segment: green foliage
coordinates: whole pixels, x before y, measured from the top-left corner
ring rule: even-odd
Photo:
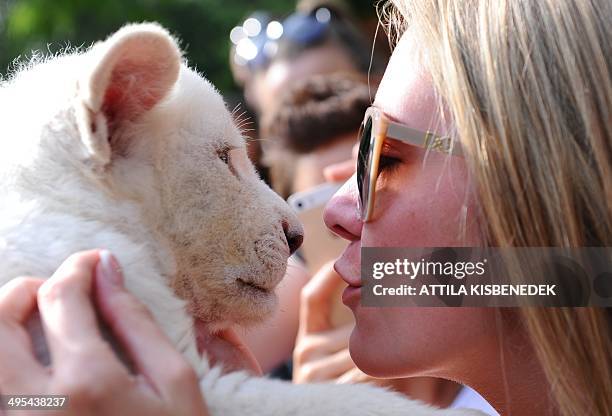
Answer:
[[[190,63],[201,71],[224,93],[235,91],[229,67],[229,33],[232,27],[242,22],[246,16],[256,10],[265,10],[282,17],[294,9],[295,2],[287,0],[78,0],[0,0],[0,74],[5,73],[9,64],[16,58],[30,55],[33,50],[56,52],[68,44],[75,46],[88,46],[97,40],[104,38],[127,22],[158,21],[178,37]],[[372,10],[370,0],[352,0],[357,9]]]
[[[34,50],[56,52],[68,44],[75,46],[87,46],[104,37],[128,22],[157,21],[166,27],[180,39],[188,60],[214,82],[221,90],[226,91],[234,88],[228,64],[229,56],[229,31],[253,10],[264,9],[283,15],[291,11],[293,5],[290,1],[268,0],[247,1],[233,0],[48,0],[5,0],[0,7],[2,22],[0,37],[0,73],[5,73],[9,63],[19,56],[27,56]]]

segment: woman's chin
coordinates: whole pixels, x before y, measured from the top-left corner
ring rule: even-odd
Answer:
[[[351,358],[359,369],[370,376],[377,378],[388,378],[395,377],[395,372],[397,371],[398,363],[391,363],[385,350],[377,340],[380,334],[373,333],[369,330],[365,330],[357,325],[353,330],[350,338],[349,347]]]

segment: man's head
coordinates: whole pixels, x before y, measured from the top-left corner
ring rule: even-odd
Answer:
[[[270,166],[270,173],[274,188],[283,195],[304,190],[324,182],[323,168],[350,158],[352,148],[356,141],[365,110],[371,105],[370,96],[375,93],[376,85],[370,86],[364,77],[343,73],[336,74],[316,75],[296,83],[279,98],[276,110],[269,113],[262,123],[262,135],[269,139],[266,157],[266,161]],[[291,175],[283,171],[283,162],[291,154]]]

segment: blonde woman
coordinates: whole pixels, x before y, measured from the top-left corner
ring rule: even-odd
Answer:
[[[371,112],[417,130],[432,130],[441,135],[450,135],[464,155],[452,156],[385,138],[378,169],[374,204],[369,206],[363,170],[367,161],[359,160],[357,178],[349,181],[329,204],[324,218],[329,227],[351,243],[334,267],[350,287],[344,292],[344,302],[353,310],[357,322],[350,341],[351,356],[364,372],[381,377],[433,376],[459,381],[482,393],[501,415],[612,415],[612,370],[611,311],[592,308],[528,308],[511,310],[402,308],[366,308],[360,306],[360,247],[365,246],[470,246],[486,244],[498,246],[611,246],[612,237],[612,78],[612,3],[608,0],[576,1],[540,0],[525,1],[507,0],[398,0],[388,17],[399,39]],[[354,209],[362,198],[360,211]]]
[[[379,377],[431,376],[456,380],[477,390],[503,415],[612,415],[612,365],[611,316],[608,310],[590,308],[526,309],[499,310],[468,308],[365,308],[360,306],[360,246],[464,246],[486,244],[497,246],[610,246],[612,238],[612,150],[612,3],[608,0],[396,0],[391,26],[400,36],[371,112],[418,130],[434,129],[439,135],[451,135],[463,156],[452,156],[385,138],[373,194],[363,188],[363,166],[330,203],[324,216],[329,227],[351,243],[334,267],[349,285],[342,298],[357,318],[350,344],[352,358],[364,372]],[[24,333],[15,322],[0,326],[4,333],[0,357],[0,375],[12,367],[19,378],[0,377],[0,391],[19,391],[20,382],[35,383],[47,375],[33,373],[26,354],[17,354]],[[88,294],[66,270],[46,283],[50,291],[57,282],[76,289],[57,291],[53,301],[73,317],[90,307]],[[3,288],[0,305],[4,317],[19,316],[26,304],[32,306],[38,282]],[[158,331],[148,330],[144,342],[133,343],[133,353],[154,362],[177,360]],[[140,395],[96,389],[97,404],[126,400],[134,411],[152,404],[137,400]],[[165,392],[183,391],[186,400],[194,389],[190,377],[175,382],[157,373]],[[94,354],[95,336],[71,331],[71,346]],[[67,378],[80,376],[68,359],[62,373]],[[190,413],[201,412],[201,401],[194,400]],[[119,287],[112,290],[102,297],[120,294]],[[70,328],[57,328],[57,339]],[[122,320],[135,313],[126,308]],[[167,400],[185,402],[170,394]],[[43,315],[48,305],[38,303]],[[361,197],[363,209],[355,209]],[[94,383],[109,385],[99,378]]]

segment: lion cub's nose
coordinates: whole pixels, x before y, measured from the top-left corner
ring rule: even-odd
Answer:
[[[301,245],[303,241],[303,235],[302,231],[291,230],[290,228],[289,222],[283,220],[282,225],[283,229],[289,249],[291,254],[295,253]]]

